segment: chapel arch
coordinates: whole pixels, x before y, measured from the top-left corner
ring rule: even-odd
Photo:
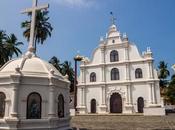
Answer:
[[[59,118],[63,118],[64,116],[64,98],[62,94],[61,93],[58,97],[58,116]]]
[[[1,92],[0,93],[0,118],[4,118],[5,112],[5,101],[6,97],[5,93]]]
[[[41,110],[42,99],[39,93],[35,92],[33,92],[29,94],[27,98],[27,119],[41,119],[41,115],[42,109]]]

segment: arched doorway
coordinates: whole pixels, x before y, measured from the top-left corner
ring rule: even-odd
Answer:
[[[59,118],[63,118],[64,116],[64,98],[62,94],[61,93],[58,97],[58,116]]]
[[[143,113],[144,104],[144,100],[143,97],[139,97],[137,101],[138,113]]]
[[[27,119],[41,119],[41,109],[42,111],[41,106],[42,100],[40,94],[35,92],[31,93],[30,93],[27,99]]]
[[[93,99],[91,101],[91,113],[96,113],[96,101],[97,100]]]
[[[113,113],[122,113],[122,99],[120,94],[118,93],[113,93],[110,98],[110,112]]]

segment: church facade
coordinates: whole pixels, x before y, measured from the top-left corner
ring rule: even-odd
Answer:
[[[141,56],[135,44],[131,43],[125,33],[123,36],[118,30],[115,24],[112,24],[109,29],[107,34],[105,38],[101,38],[99,45],[94,51],[92,55],[91,61],[86,58],[81,62],[77,96],[77,109],[80,114],[85,114],[94,113],[98,114],[119,113],[133,114],[136,113],[142,113],[145,115],[165,115],[163,103],[160,96],[159,81],[156,71],[153,66],[153,59],[151,51],[149,47]]]

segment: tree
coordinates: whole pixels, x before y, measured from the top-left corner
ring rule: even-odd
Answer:
[[[5,32],[6,31],[1,30],[0,33],[0,67],[6,63],[6,62],[12,58],[14,54],[18,57],[21,52],[19,48],[18,47],[18,46],[23,44],[22,42],[18,42],[16,36],[13,34],[12,33],[9,37]]]
[[[47,16],[49,12],[45,10],[43,11],[37,11],[36,14],[35,32],[35,52],[36,50],[36,46],[37,42],[39,45],[39,43],[43,44],[45,40],[49,37],[51,37],[51,33],[53,29],[50,23],[48,22],[49,18],[48,16]],[[31,20],[28,21],[27,19],[26,21],[22,22],[21,25],[22,28],[25,28],[25,31],[23,32],[23,36],[28,39],[26,40],[29,41],[30,36]],[[28,13],[28,17],[29,15],[31,19],[31,13]]]
[[[61,74],[62,70],[61,65],[63,65],[59,62],[61,61],[56,57],[54,56],[49,60],[49,64],[50,62]]]
[[[70,91],[71,93],[74,89],[74,71],[72,67],[71,66],[71,62],[65,61],[64,62],[62,66],[62,74],[64,75],[68,75],[68,78],[71,83],[70,87]]]
[[[167,86],[168,82],[168,80],[166,80],[167,78],[170,74],[169,70],[167,68],[167,63],[163,62],[165,61],[160,61],[158,66],[159,70],[159,74],[158,77],[160,80],[160,82],[159,83],[161,88],[165,88]]]
[[[172,104],[175,104],[175,76],[174,74],[171,78],[171,80],[168,87],[166,95],[167,95],[167,97],[168,101]]]
[[[53,56],[49,61],[49,63],[51,63],[63,76],[68,75],[68,78],[71,83],[70,87],[70,91],[71,93],[74,89],[74,71],[71,65],[71,62],[67,61],[65,61],[62,63],[60,63],[60,61],[57,57]]]
[[[7,54],[9,58],[7,59],[11,59],[12,58],[14,54],[18,57],[20,53],[21,54],[22,54],[21,50],[17,47],[24,44],[22,42],[18,42],[18,40],[14,34],[9,34],[11,35],[7,37],[5,47],[7,51]]]
[[[0,67],[8,60],[7,57],[7,53],[6,55],[7,52],[5,48],[4,47],[5,42],[7,38],[7,34],[6,36],[5,31],[1,30],[0,31]]]

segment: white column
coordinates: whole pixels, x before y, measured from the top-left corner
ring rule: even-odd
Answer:
[[[55,117],[56,116],[55,105],[55,97],[54,86],[50,86],[49,97],[49,111],[48,115],[51,117]]]
[[[102,78],[102,82],[105,82],[105,67],[103,65],[101,68],[101,72],[102,76],[101,74]]]
[[[125,77],[126,80],[130,80],[130,75],[129,64],[126,64]]]
[[[103,86],[101,87],[102,93],[102,98],[101,96],[102,100],[102,105],[106,105],[106,101],[105,96],[106,98],[106,90],[105,86]]]
[[[85,82],[84,77],[84,68],[81,68],[81,82],[84,83]]]
[[[129,54],[128,50],[129,52],[128,47],[126,47],[124,53],[125,51],[124,55],[125,53],[125,59],[126,61],[129,60]]]
[[[17,118],[18,116],[18,84],[14,84],[14,87],[12,93],[12,102],[11,115],[12,117]]]
[[[153,66],[152,62],[148,62],[149,70],[149,78],[152,79],[153,77]]]
[[[127,104],[130,105],[131,103],[131,86],[129,85],[126,86],[127,90]]]
[[[149,91],[150,95],[150,103],[153,104],[153,94],[152,83],[148,84],[150,85],[149,89],[150,93]]]
[[[105,49],[103,45],[101,48],[101,63],[105,63]]]
[[[152,95],[153,99],[152,97],[153,101],[153,105],[154,104],[156,103],[155,90],[155,86],[156,85],[152,84]]]
[[[84,106],[85,106],[85,87],[82,87],[81,90],[81,105]]]

